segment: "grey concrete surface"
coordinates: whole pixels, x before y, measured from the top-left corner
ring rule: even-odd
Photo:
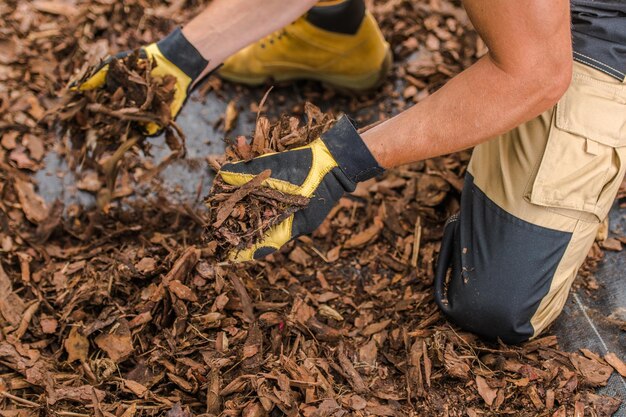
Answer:
[[[168,163],[158,176],[163,186],[170,191],[169,196],[173,202],[195,203],[198,187],[205,196],[210,186],[212,173],[206,159],[207,155],[224,153],[224,133],[218,129],[218,123],[223,114],[228,102],[211,93],[204,99],[196,94],[189,99],[177,120],[186,134],[186,158]],[[45,157],[45,167],[36,173],[35,177],[40,195],[49,202],[59,199],[67,205],[76,204],[88,207],[95,205],[95,199],[92,194],[78,190],[76,186],[77,175],[68,169],[67,163],[53,151]],[[148,139],[151,146],[149,159],[156,165],[164,160],[171,153],[165,143],[163,135]],[[236,129],[231,133],[232,137],[242,132],[249,133],[254,126],[245,122],[246,117],[240,117]]]

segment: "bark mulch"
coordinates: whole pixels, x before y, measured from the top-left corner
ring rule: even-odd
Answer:
[[[152,41],[195,13],[206,2],[184,1],[37,0],[30,2],[7,0],[0,5],[0,146],[0,416],[189,416],[204,415],[245,416],[288,415],[325,416],[364,415],[389,416],[611,416],[622,399],[595,394],[614,372],[626,374],[623,360],[613,353],[602,357],[591,351],[563,352],[550,334],[517,347],[486,343],[446,322],[433,301],[433,269],[445,219],[458,209],[460,189],[470,153],[466,151],[405,166],[361,184],[353,195],[343,198],[312,237],[302,237],[261,262],[235,265],[222,261],[223,252],[233,245],[222,232],[204,237],[206,226],[220,220],[239,233],[249,225],[250,200],[217,200],[223,188],[212,194],[211,211],[170,204],[158,187],[149,198],[127,198],[148,168],[141,162],[121,162],[120,176],[136,181],[122,184],[131,191],[115,189],[106,210],[44,202],[32,177],[52,147],[71,161],[72,141],[59,139],[57,125],[42,116],[59,104],[68,80],[113,50],[131,49]],[[362,109],[373,108],[381,118],[427,96],[485,52],[458,4],[445,1],[415,2],[392,0],[371,4],[398,61],[390,80],[375,93],[350,99],[345,109],[363,116]],[[293,115],[265,117],[260,110],[254,134],[235,139],[213,166],[304,143],[331,126],[335,116],[304,104]],[[308,84],[303,94],[317,103],[333,97],[333,92]],[[587,287],[593,290],[592,266],[603,254],[596,244],[585,274]],[[105,186],[97,176],[83,185],[96,195]],[[102,148],[102,158],[112,155],[120,144]],[[213,77],[204,87],[218,89],[220,83]],[[285,208],[274,205],[266,221]],[[134,147],[134,161],[143,155]]]

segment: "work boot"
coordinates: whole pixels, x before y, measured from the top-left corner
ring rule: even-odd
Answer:
[[[313,79],[338,87],[354,91],[362,91],[372,89],[381,83],[391,66],[392,62],[390,47],[384,38],[373,16],[365,10],[362,0],[336,0],[319,3],[306,14],[288,26],[243,49],[226,60],[219,72],[224,79],[249,85],[261,85],[269,79],[280,81],[300,79]]]

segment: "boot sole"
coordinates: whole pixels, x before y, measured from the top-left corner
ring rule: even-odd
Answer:
[[[318,81],[336,88],[350,92],[366,92],[374,89],[382,84],[390,70],[393,62],[392,55],[388,46],[381,68],[371,73],[358,76],[351,76],[326,74],[310,71],[302,71],[286,72],[270,76],[250,76],[219,71],[220,77],[226,80],[237,83],[253,86],[258,86],[266,83],[271,80],[278,82],[301,80],[305,79]]]

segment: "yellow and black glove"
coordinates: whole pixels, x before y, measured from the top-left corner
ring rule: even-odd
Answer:
[[[306,146],[283,152],[264,155],[246,162],[231,163],[223,166],[219,174],[225,182],[232,185],[241,186],[263,171],[271,169],[271,177],[265,181],[264,185],[286,193],[310,198],[309,205],[269,230],[260,241],[248,249],[230,253],[230,259],[238,262],[261,258],[274,252],[289,241],[299,236],[313,232],[322,222],[335,204],[345,193],[354,191],[357,183],[381,174],[384,170],[378,164],[348,118],[344,116],[324,135]]]
[[[171,112],[172,118],[176,117],[183,105],[188,95],[191,86],[206,68],[209,63],[184,36],[179,27],[170,34],[160,41],[141,48],[140,52],[142,58],[148,58],[156,61],[156,66],[152,71],[152,75],[162,77],[169,75],[175,76],[176,80],[174,100],[171,105]],[[94,75],[80,85],[75,85],[70,87],[84,91],[104,87],[110,62],[115,59],[120,59],[129,55],[133,51],[124,51],[103,61]],[[163,128],[155,123],[148,123],[145,127],[147,135],[155,135]]]

